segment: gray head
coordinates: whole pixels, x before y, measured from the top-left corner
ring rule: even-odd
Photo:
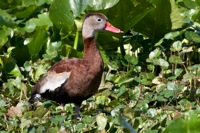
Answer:
[[[86,14],[84,22],[83,21],[82,34],[83,38],[87,38],[94,37],[96,32],[103,30],[105,30],[117,33],[121,33],[121,31],[113,26],[107,21],[107,17],[104,15],[100,13],[89,13],[87,14]]]

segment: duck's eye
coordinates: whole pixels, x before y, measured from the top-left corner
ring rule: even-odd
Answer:
[[[102,22],[102,19],[101,18],[97,18],[97,22]]]

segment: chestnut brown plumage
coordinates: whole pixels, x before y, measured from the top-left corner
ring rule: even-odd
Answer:
[[[73,58],[67,59],[62,60],[51,67],[48,71],[35,85],[32,91],[31,96],[32,97],[28,100],[32,103],[37,101],[43,98],[53,100],[59,103],[63,104],[70,103],[74,103],[76,108],[75,111],[75,115],[79,115],[80,106],[83,100],[85,100],[95,94],[99,87],[103,71],[103,61],[99,51],[96,44],[95,37],[95,33],[102,30],[105,30],[117,33],[121,33],[121,31],[113,26],[107,21],[107,17],[100,13],[88,13],[85,18],[83,24],[82,33],[84,44],[84,55],[82,59]]]

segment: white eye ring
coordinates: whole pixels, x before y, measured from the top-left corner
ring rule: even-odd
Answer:
[[[102,22],[102,19],[100,18],[95,19],[98,21],[96,22]]]

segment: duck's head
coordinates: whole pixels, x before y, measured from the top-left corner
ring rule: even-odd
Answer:
[[[87,38],[94,37],[96,32],[100,31],[105,30],[116,33],[121,33],[123,32],[119,29],[111,25],[108,21],[107,17],[104,15],[100,13],[88,13],[87,15],[86,13],[85,19],[83,23],[82,34],[83,38]]]

